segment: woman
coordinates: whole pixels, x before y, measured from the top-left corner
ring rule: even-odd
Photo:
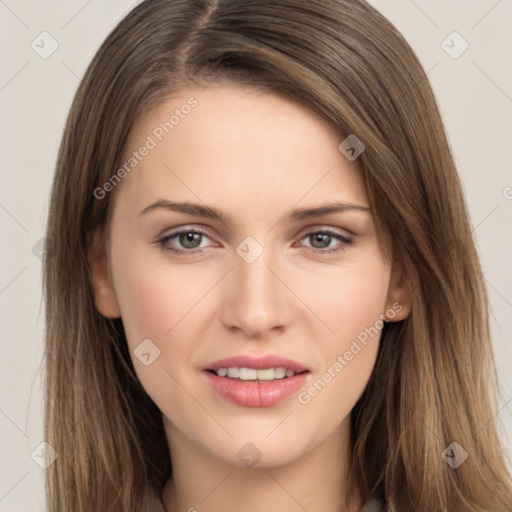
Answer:
[[[395,511],[511,511],[512,488],[494,423],[497,387],[488,326],[488,304],[462,190],[432,90],[416,56],[395,28],[365,1],[150,0],[138,5],[109,35],[92,62],[77,93],[63,137],[53,186],[47,234],[49,251],[45,262],[47,387],[45,439],[60,455],[47,471],[48,511],[223,510]]]

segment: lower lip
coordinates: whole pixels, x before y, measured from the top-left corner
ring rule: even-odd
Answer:
[[[249,407],[266,407],[273,406],[291,395],[300,389],[304,384],[310,372],[301,373],[290,377],[268,381],[246,381],[217,376],[217,375],[208,371],[203,371],[210,384],[216,392],[226,399],[238,405]]]

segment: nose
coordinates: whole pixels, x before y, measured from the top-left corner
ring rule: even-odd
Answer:
[[[280,276],[280,272],[271,250],[263,250],[262,254],[255,260],[249,263],[235,253],[235,267],[229,275],[222,317],[224,325],[230,330],[239,331],[247,338],[262,338],[267,336],[272,332],[282,331],[289,323],[291,316],[291,297],[293,296],[284,283],[284,276]]]

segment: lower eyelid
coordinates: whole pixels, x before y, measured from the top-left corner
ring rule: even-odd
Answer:
[[[169,241],[178,237],[182,234],[189,233],[193,233],[202,235],[202,238],[206,238],[213,242],[214,240],[205,232],[195,229],[190,229],[173,232],[158,239],[157,242],[165,250],[177,253],[187,253],[191,254],[202,251],[208,247],[199,247],[191,249],[168,247],[166,245]],[[299,242],[311,236],[319,233],[326,234],[335,239],[338,240],[339,244],[333,247],[328,247],[321,249],[308,246],[300,246],[303,248],[311,251],[328,253],[327,252],[341,249],[345,246],[353,242],[353,239],[339,233],[329,230],[320,230],[322,229],[306,233],[299,238],[298,239]]]
[[[353,239],[340,233],[335,232],[328,230],[320,230],[307,233],[298,240],[303,240],[313,235],[320,233],[325,234],[338,241],[342,245],[346,245],[352,243]],[[315,250],[321,251],[322,249],[311,248]]]
[[[177,239],[180,235],[190,233],[201,235],[201,243],[205,238],[214,241],[208,234],[199,230],[193,229],[188,230],[181,230],[176,232],[172,232],[167,235],[161,237],[156,241],[164,246],[172,240]],[[202,247],[199,247],[191,249],[174,249],[182,252],[189,252],[197,251],[203,249]]]
[[[319,233],[327,234],[339,242],[333,246],[328,246],[324,248],[315,248],[311,246],[302,245],[298,246],[299,251],[303,254],[309,255],[311,257],[328,259],[329,258],[339,258],[344,251],[347,250],[348,246],[353,243],[353,238],[328,230],[318,230],[307,233],[299,239],[299,242],[307,238],[312,235]]]

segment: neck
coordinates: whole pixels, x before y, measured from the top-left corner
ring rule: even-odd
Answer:
[[[264,456],[254,467],[240,467],[214,456],[190,441],[164,417],[164,423],[172,459],[173,475],[164,488],[162,497],[166,512],[224,512],[229,509],[241,512],[266,512],[270,509],[292,512],[316,511],[329,512],[358,512],[363,504],[359,492],[355,489],[347,506],[345,502],[347,471],[347,457],[349,442],[349,418],[327,439],[317,445],[298,459],[283,465],[264,466]]]

